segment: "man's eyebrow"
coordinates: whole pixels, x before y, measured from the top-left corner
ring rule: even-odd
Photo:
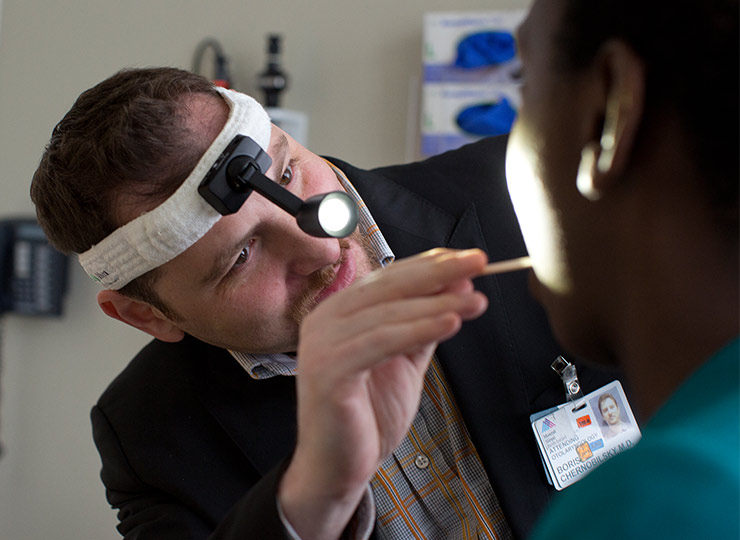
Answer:
[[[221,250],[214,258],[213,262],[209,271],[205,274],[201,280],[201,285],[206,285],[217,280],[228,271],[228,267],[235,255],[241,251],[248,241],[249,237],[252,233],[250,229],[249,234],[235,242],[230,246]]]
[[[283,170],[288,148],[288,141],[284,134],[279,133],[272,153],[273,163],[276,173],[276,178],[279,178]]]

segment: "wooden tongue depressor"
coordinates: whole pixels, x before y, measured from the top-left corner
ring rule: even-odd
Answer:
[[[479,276],[496,274],[519,270],[531,268],[532,264],[530,257],[527,256],[518,258],[487,264],[479,275]]]

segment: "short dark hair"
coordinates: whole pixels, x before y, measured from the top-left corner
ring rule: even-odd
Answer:
[[[193,169],[207,148],[187,130],[182,98],[197,93],[219,95],[210,81],[199,75],[175,68],[163,67],[122,70],[81,94],[69,111],[53,130],[31,184],[31,197],[36,206],[37,217],[52,244],[63,253],[82,253],[123,224],[116,203],[123,196],[155,204],[164,200],[175,191]],[[169,309],[153,294],[152,287],[156,274],[156,269],[121,289],[124,294],[147,301],[167,313]]]
[[[738,233],[739,135],[739,71],[738,22],[740,15],[737,0],[577,0],[565,0],[565,7],[556,43],[560,68],[577,70],[588,66],[601,46],[609,39],[618,38],[629,44],[646,65],[646,116],[669,107],[677,114],[694,149],[694,162],[706,175],[706,189],[723,226],[736,237]]]

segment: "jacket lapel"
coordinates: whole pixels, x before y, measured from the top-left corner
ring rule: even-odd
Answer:
[[[228,352],[222,350],[218,358],[209,358],[199,399],[260,474],[264,475],[277,464],[292,453],[296,437],[295,386],[293,377],[279,376],[262,380],[254,380],[249,375]]]

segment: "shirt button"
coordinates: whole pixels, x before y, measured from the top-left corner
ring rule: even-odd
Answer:
[[[418,454],[420,455],[417,455],[414,462],[417,468],[422,469],[426,469],[429,465],[429,459],[426,455],[422,454]]]

